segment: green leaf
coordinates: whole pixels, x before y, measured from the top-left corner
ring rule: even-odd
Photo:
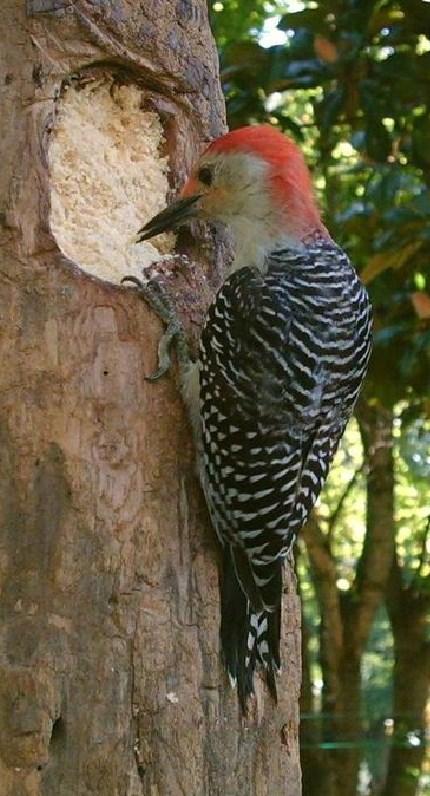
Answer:
[[[343,109],[345,101],[345,90],[341,87],[332,90],[326,93],[322,101],[316,105],[315,110],[317,120],[323,131],[327,131],[335,122]]]
[[[414,128],[412,134],[412,152],[415,159],[422,167],[426,167],[430,166],[430,117],[427,115],[419,117],[415,121]]]
[[[299,123],[295,121],[289,116],[282,112],[273,111],[269,115],[273,117],[278,121],[280,125],[283,130],[287,130],[292,132],[297,140],[302,141],[304,140],[303,130]]]
[[[320,33],[329,33],[329,26],[326,20],[326,13],[322,7],[311,9],[306,9],[292,13],[288,13],[281,17],[277,27],[281,30],[286,31],[290,30],[307,29],[310,31]]]
[[[392,145],[391,136],[381,121],[371,120],[368,125],[366,133],[366,151],[371,159],[380,162],[385,163],[392,150]]]

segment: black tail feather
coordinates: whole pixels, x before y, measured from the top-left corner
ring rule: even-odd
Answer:
[[[272,597],[277,590],[277,606],[271,612],[260,607],[261,601],[256,609],[250,602],[238,580],[236,558],[234,562],[230,548],[226,545],[224,549],[222,600],[221,639],[225,665],[231,681],[237,684],[239,701],[243,712],[246,712],[247,699],[254,691],[254,673],[258,662],[265,670],[268,687],[273,699],[277,700],[275,671],[280,668],[280,635],[282,576],[282,564],[279,560],[279,571],[275,572],[271,587]]]
[[[233,560],[235,573],[245,595],[251,603],[253,609],[261,612],[264,608],[262,597],[256,583],[249,559],[243,549],[239,547],[233,547],[228,550],[229,558]]]

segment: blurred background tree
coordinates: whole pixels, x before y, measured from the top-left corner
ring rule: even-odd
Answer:
[[[297,567],[304,608],[302,721],[302,755],[304,796],[377,796],[422,796],[430,791],[430,761],[425,755],[430,665],[429,611],[430,605],[430,117],[430,3],[425,0],[329,0],[277,1],[217,0],[211,3],[212,26],[219,46],[222,78],[230,128],[260,121],[280,127],[300,144],[312,169],[327,225],[336,241],[345,248],[369,288],[375,315],[375,347],[365,392],[350,425],[318,508],[304,532]]]

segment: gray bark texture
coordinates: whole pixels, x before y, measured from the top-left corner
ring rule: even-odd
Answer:
[[[225,129],[215,50],[204,0],[4,0],[0,17],[1,62],[0,169],[0,310],[1,314],[0,433],[0,796],[299,796],[298,699],[300,684],[300,612],[292,572],[287,568],[282,652],[285,669],[279,679],[279,704],[275,708],[260,681],[247,719],[242,719],[221,664],[219,642],[218,548],[195,475],[191,435],[173,371],[155,386],[143,378],[154,368],[161,323],[132,290],[90,276],[62,254],[49,227],[50,183],[48,151],[64,81],[94,80],[98,73],[138,85],[162,120],[171,167],[172,194],[203,144]],[[195,276],[177,275],[178,301],[188,330],[196,335],[203,306],[216,285],[223,255],[221,249],[211,263],[201,243]]]

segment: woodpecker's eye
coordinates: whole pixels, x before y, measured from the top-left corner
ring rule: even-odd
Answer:
[[[212,171],[207,167],[203,167],[199,169],[198,174],[197,176],[199,181],[205,185],[209,186],[212,184],[213,176]]]

